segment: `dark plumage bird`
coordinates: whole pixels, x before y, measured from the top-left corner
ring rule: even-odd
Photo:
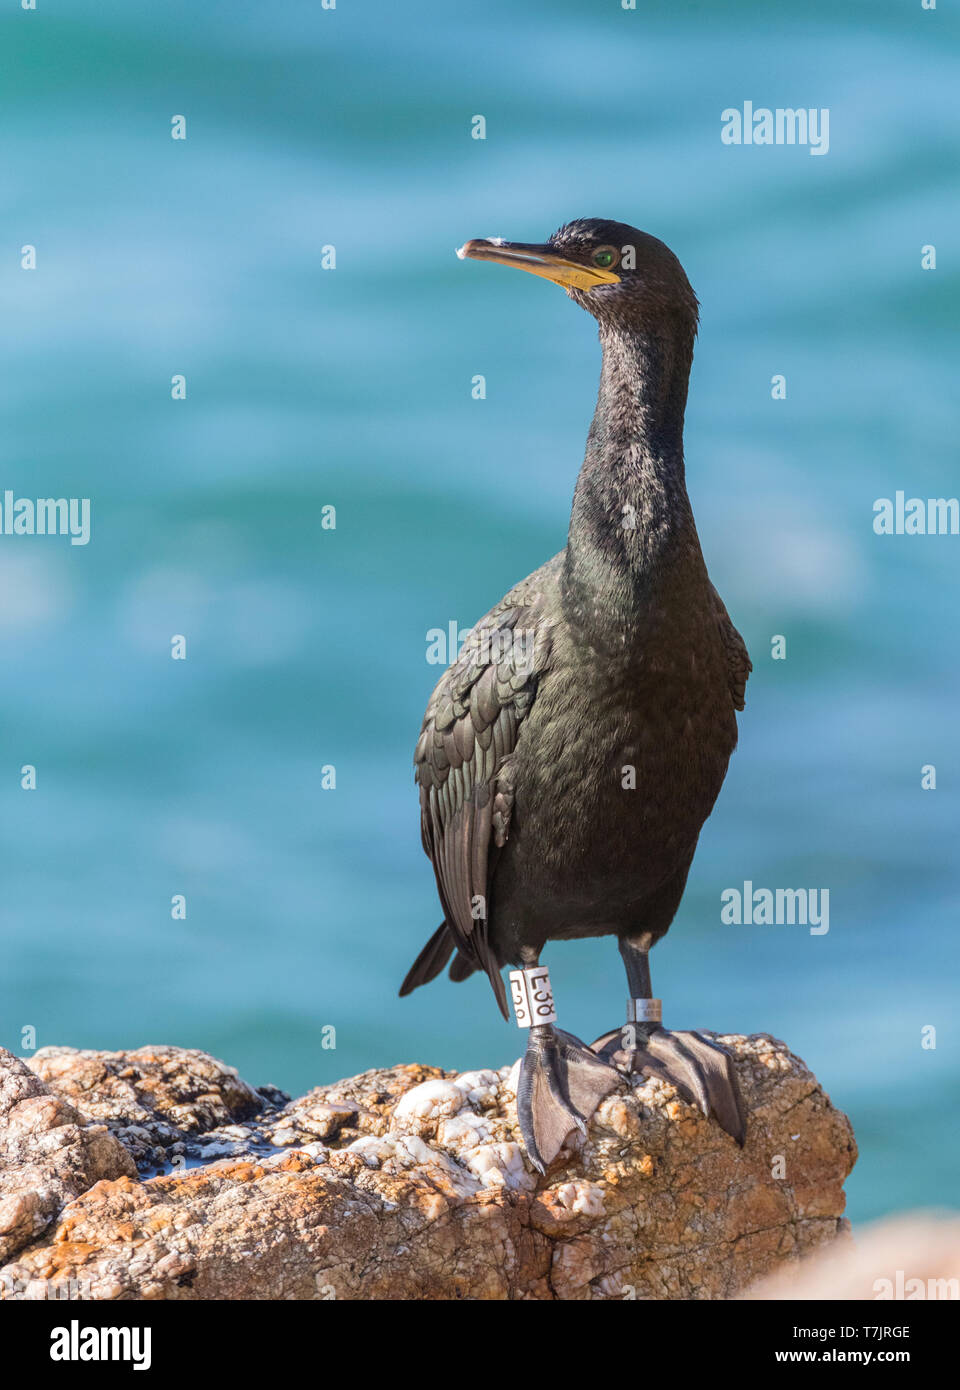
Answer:
[[[544,244],[470,240],[458,255],[513,266],[553,280],[597,320],[602,351],[599,395],[574,496],[566,548],[520,583],[477,624],[429,700],[415,756],[424,849],[432,861],[445,918],[406,976],[401,995],[434,978],[456,951],[449,975],[457,981],[483,969],[507,1017],[501,967],[512,964],[511,985],[520,1023],[531,1027],[518,1090],[518,1115],[527,1151],[541,1172],[621,1077],[612,1064],[667,1078],[742,1144],[746,1122],[729,1055],[701,1033],[666,1031],[651,990],[647,952],[667,932],[679,905],[700,831],[718,796],[737,737],[737,721],[751,664],[745,646],[708,576],[684,480],[683,420],[698,317],[698,303],[679,261],[661,241],[622,223],[588,218],[565,225]],[[628,1022],[590,1047],[556,1027],[549,977],[538,962],[547,941],[616,935],[628,978]]]

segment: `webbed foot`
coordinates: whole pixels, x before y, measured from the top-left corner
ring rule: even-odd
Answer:
[[[518,1121],[529,1160],[544,1174],[574,1128],[586,1134],[586,1123],[602,1099],[619,1085],[623,1077],[616,1069],[572,1035],[549,1024],[531,1027],[526,1051],[522,1062],[517,1097]]]
[[[695,1031],[668,1031],[658,1024],[644,1023],[628,1023],[621,1028],[598,1039],[592,1049],[604,1060],[625,1072],[657,1077],[673,1084],[684,1098],[700,1107],[705,1117],[713,1116],[724,1130],[742,1147],[746,1133],[746,1114],[731,1055],[725,1048]]]

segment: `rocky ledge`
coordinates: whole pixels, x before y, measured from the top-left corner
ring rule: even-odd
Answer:
[[[202,1052],[166,1046],[111,1053],[47,1047],[24,1061],[0,1049],[0,1298],[163,1299],[718,1299],[736,1296],[756,1280],[845,1234],[843,1183],[857,1157],[852,1128],[805,1066],[782,1042],[763,1035],[720,1037],[734,1054],[749,1118],[744,1150],[659,1079],[631,1079],[602,1103],[585,1136],[573,1135],[544,1178],[532,1171],[519,1144],[514,1097],[518,1065],[458,1074],[416,1064],[371,1071],[291,1100],[274,1087],[251,1088],[233,1069]]]

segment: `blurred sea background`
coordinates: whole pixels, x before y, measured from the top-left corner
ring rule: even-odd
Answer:
[[[554,285],[453,256],[471,235],[540,240],[573,216],[610,216],[654,232],[678,253],[703,304],[687,421],[688,482],[708,564],[755,660],[738,750],[671,932],[653,954],[653,983],[673,1024],[783,1036],[853,1119],[861,1155],[847,1189],[854,1221],[912,1205],[958,1205],[958,537],[875,536],[876,497],[957,495],[958,17],[894,0],[768,3],[489,0],[480,8],[428,0],[288,0],[283,6],[45,0],[35,13],[9,7],[2,18],[1,492],[92,498],[92,541],[0,536],[1,1043],[114,1048],[169,1042],[212,1050],[252,1081],[296,1092],[370,1067],[415,1059],[456,1068],[511,1062],[521,1045],[479,977],[396,999],[398,982],[441,916],[421,846],[410,756],[437,668],[426,661],[428,629],[472,625],[507,589],[562,546],[600,367],[594,325]],[[565,1025],[588,1040],[621,1022],[625,986],[613,939],[552,948],[548,957]],[[830,108],[830,150],[723,146],[720,112],[744,104]],[[720,893],[743,885],[829,888],[831,930],[721,924]],[[170,660],[172,635],[187,636],[187,660]],[[787,660],[771,660],[772,635],[787,636]],[[25,763],[38,767],[36,791],[19,787]],[[923,765],[936,765],[937,790],[920,790]],[[786,375],[787,399],[771,400],[773,374]],[[19,267],[24,244],[37,246],[37,269]],[[172,116],[186,116],[187,140],[171,140]],[[187,895],[187,920],[170,918],[176,893]],[[320,528],[323,505],[336,506],[336,531]],[[473,375],[486,376],[487,400],[471,398]],[[920,269],[926,244],[936,245],[937,270]],[[176,373],[186,376],[187,399],[170,399]],[[486,117],[487,140],[470,138],[475,114]],[[337,789],[321,790],[321,768],[333,764]]]

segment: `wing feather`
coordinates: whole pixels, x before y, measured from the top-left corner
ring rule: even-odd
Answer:
[[[744,640],[734,625],[717,590],[711,585],[715,612],[724,648],[727,668],[728,684],[735,710],[742,711],[745,706],[745,688],[750,674],[753,668]]]
[[[437,684],[428,705],[415,754],[416,779],[420,787],[422,843],[435,871],[438,891],[448,927],[462,956],[473,966],[486,970],[505,1017],[506,999],[498,960],[488,938],[487,906],[496,855],[507,841],[514,798],[508,763],[516,747],[519,728],[535,697],[538,682],[550,665],[550,627],[544,599],[554,559],[510,594],[467,635],[462,651]]]

